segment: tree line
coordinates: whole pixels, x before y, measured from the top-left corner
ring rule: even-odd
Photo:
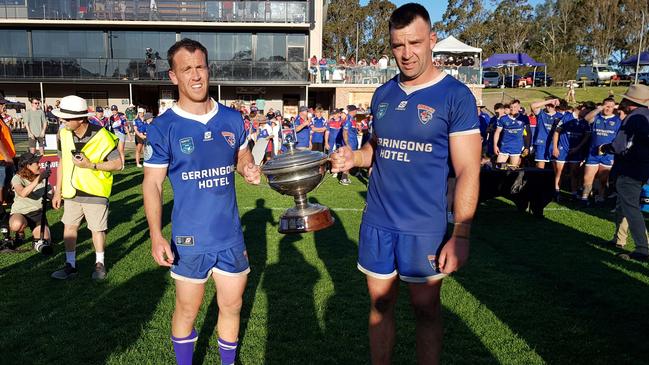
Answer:
[[[615,63],[638,52],[640,33],[644,32],[645,45],[649,43],[649,2],[645,0],[546,0],[534,7],[526,0],[448,0],[448,6],[441,20],[432,25],[440,40],[451,35],[470,45],[482,48],[485,57],[495,53],[527,53],[539,61],[548,64],[548,72],[557,79],[564,80],[574,78],[578,65],[582,63]],[[388,19],[395,6],[389,0],[370,0],[366,6],[361,6],[357,0],[328,0],[326,6],[327,16],[324,30],[323,45],[327,57],[355,56],[357,39],[359,58],[379,57],[390,52],[388,28]],[[645,29],[642,29],[642,11],[646,16]],[[360,32],[357,38],[357,24]]]

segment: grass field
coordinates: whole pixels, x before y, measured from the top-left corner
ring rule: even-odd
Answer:
[[[445,281],[442,294],[445,334],[442,361],[447,364],[649,364],[647,336],[649,325],[649,265],[616,259],[615,250],[602,246],[600,241],[610,238],[614,227],[609,207],[578,210],[570,203],[550,204],[542,221],[518,212],[509,201],[496,199],[479,205],[472,235],[471,259],[465,268]],[[175,361],[169,338],[175,291],[167,269],[158,268],[151,257],[141,195],[142,170],[135,168],[131,158],[128,168],[116,176],[111,208],[106,259],[109,279],[97,284],[90,279],[95,258],[88,230],[81,229],[77,251],[79,277],[62,283],[48,276],[65,262],[62,244],[58,244],[51,258],[36,253],[0,254],[1,364],[171,364]],[[240,338],[239,364],[368,364],[367,321],[368,302],[364,278],[356,269],[357,236],[367,187],[354,177],[353,184],[344,188],[330,177],[310,198],[330,207],[337,222],[333,228],[305,235],[280,235],[275,227],[280,214],[294,203],[265,186],[251,187],[237,179],[239,209],[252,268],[244,300]],[[209,286],[196,325],[199,335],[194,358],[194,364],[219,364],[215,332],[217,309],[213,286]],[[403,286],[397,312],[398,322],[394,364],[415,364],[414,324],[406,293],[407,287]],[[55,242],[62,241],[61,212],[48,212]],[[173,200],[170,188],[165,191],[165,235],[170,235],[169,218]]]
[[[507,102],[515,98],[521,100],[523,107],[528,108],[532,102],[538,101],[550,97],[565,98],[567,88],[563,87],[550,87],[546,88],[532,88],[522,89],[516,88],[494,89],[483,89],[483,102],[491,112],[494,104],[498,102]],[[578,88],[574,91],[577,102],[592,101],[598,103],[608,96],[611,91],[615,94],[615,99],[619,102],[621,99],[620,95],[624,94],[628,87],[603,87],[590,86],[586,88]]]

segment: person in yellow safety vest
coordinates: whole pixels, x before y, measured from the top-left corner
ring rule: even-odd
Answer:
[[[13,176],[14,169],[13,168],[14,163],[13,159],[16,155],[10,127],[5,123],[3,118],[0,118],[0,209],[0,218],[3,218],[5,212],[1,205],[5,202],[6,195],[5,188],[10,188],[10,182]],[[5,107],[6,101],[4,98],[0,98],[0,115],[4,117],[6,109]]]
[[[52,204],[55,209],[60,209],[63,200],[65,200],[64,214],[61,220],[64,224],[64,240],[66,255],[65,266],[52,274],[52,278],[64,280],[76,276],[78,272],[76,266],[76,246],[77,234],[81,221],[85,218],[88,228],[91,232],[96,255],[96,264],[91,278],[102,281],[106,276],[104,253],[108,216],[108,199],[111,193],[113,178],[113,171],[121,170],[123,165],[117,148],[119,139],[112,133],[101,127],[88,122],[88,117],[93,113],[88,113],[87,102],[82,98],[72,95],[61,99],[60,108],[53,110],[53,114],[60,118],[65,127],[59,130],[58,139],[60,166],[57,176],[57,182]]]

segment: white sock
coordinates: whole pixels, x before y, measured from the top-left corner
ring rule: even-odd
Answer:
[[[96,252],[96,263],[100,263],[104,264],[104,252]]]
[[[66,262],[71,264],[70,265],[74,268],[76,268],[76,251],[67,251],[65,252],[66,256]]]

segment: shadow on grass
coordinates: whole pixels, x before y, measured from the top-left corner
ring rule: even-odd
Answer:
[[[263,287],[268,299],[267,329],[265,359],[264,363],[268,365],[293,363],[327,363],[320,360],[324,354],[321,350],[324,343],[321,330],[319,326],[315,307],[314,288],[320,277],[317,268],[308,263],[297,245],[305,243],[300,234],[288,234],[281,239],[279,245],[279,261],[266,267],[264,275]]]
[[[277,224],[274,220],[271,209],[265,207],[265,199],[257,199],[255,208],[245,213],[241,218],[241,223],[251,270],[248,276],[247,286],[244,292],[239,338],[242,339],[239,344],[239,348],[243,348],[245,335],[250,319],[253,303],[259,287],[261,276],[265,268],[267,257],[267,224],[273,226]],[[199,331],[199,335],[194,354],[194,362],[201,365],[205,360],[211,339],[216,327],[218,316],[218,307],[216,296],[212,296],[204,321]]]
[[[539,220],[525,214],[521,214],[504,202],[493,200],[481,205],[476,220],[479,224],[474,230],[471,258],[467,268],[453,276],[457,281],[517,334],[548,363],[643,363],[649,358],[649,352],[644,335],[649,327],[649,319],[646,315],[649,292],[647,284],[623,272],[637,273],[644,272],[646,265],[621,261],[609,251],[594,246],[588,242],[597,242],[600,238],[584,233],[565,225],[548,220]],[[499,214],[491,214],[490,209],[497,210]]]
[[[331,212],[336,221],[333,227],[313,233],[318,257],[323,261],[331,280],[334,294],[327,300],[324,320],[325,324],[324,341],[319,347],[317,363],[336,364],[349,364],[368,363],[370,359],[368,329],[369,299],[366,286],[365,275],[357,270],[358,243],[349,237],[338,214]],[[445,348],[449,353],[443,357],[453,363],[462,358],[465,363],[494,363],[495,359],[459,317],[444,308],[443,315],[446,329]],[[409,303],[407,286],[401,283],[401,292],[396,314],[397,322],[397,341],[392,363],[399,364],[415,363],[415,331],[414,320]],[[318,203],[317,199],[311,198],[311,203]]]

